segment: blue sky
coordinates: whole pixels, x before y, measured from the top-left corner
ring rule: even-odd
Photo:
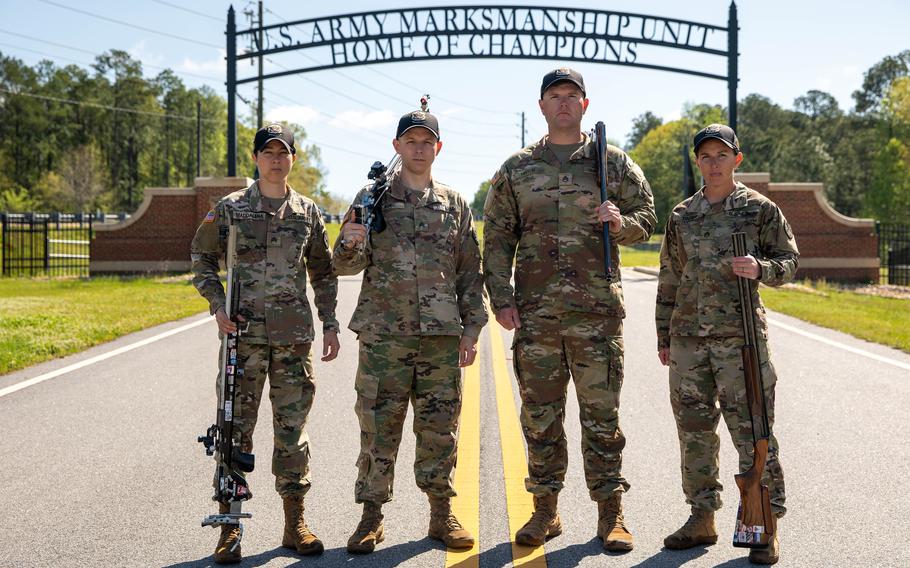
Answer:
[[[371,65],[321,71],[266,81],[265,108],[268,119],[296,121],[306,126],[310,140],[322,146],[329,191],[349,199],[365,181],[366,172],[374,159],[388,160],[397,117],[415,107],[422,93],[431,93],[431,110],[439,116],[444,146],[433,171],[437,178],[456,187],[470,199],[480,182],[490,177],[500,163],[520,146],[519,112],[526,112],[529,143],[546,132],[536,104],[541,76],[552,68],[567,65],[554,60],[459,59]],[[32,63],[48,58],[60,64],[89,64],[95,55],[111,48],[125,49],[144,63],[146,75],[153,76],[165,67],[174,69],[190,87],[207,84],[224,95],[224,20],[230,1],[132,0],[33,0],[26,2],[0,1],[0,51]],[[795,98],[814,88],[832,93],[846,110],[852,107],[851,93],[861,85],[863,71],[883,57],[909,48],[910,2],[871,0],[860,5],[821,1],[746,0],[739,2],[740,98],[757,92],[788,108]],[[633,117],[650,110],[666,120],[677,118],[685,102],[727,103],[726,83],[717,80],[632,67],[574,62],[567,64],[583,72],[591,102],[583,127],[603,119],[612,138],[625,142]],[[526,0],[526,5],[601,9],[669,17],[726,27],[729,1],[721,0],[696,2],[615,0],[604,2]],[[265,24],[376,9],[444,6],[441,0],[425,4],[414,2],[265,0]],[[687,59],[668,50],[642,49],[642,61],[679,66],[689,64],[721,74],[725,73],[725,59],[692,55]],[[301,52],[273,56],[265,71],[307,64]],[[159,32],[143,30],[68,10],[62,5]],[[255,2],[233,1],[242,28],[244,9],[255,8]],[[240,86],[239,93],[249,100],[255,100],[255,83]],[[256,74],[247,61],[238,67],[241,77]],[[249,107],[238,100],[238,111],[249,115]],[[248,142],[240,140],[241,152]]]

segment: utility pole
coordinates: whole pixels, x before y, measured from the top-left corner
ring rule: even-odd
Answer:
[[[201,124],[201,100],[197,99],[196,106],[196,177],[201,177],[201,135],[202,131]]]
[[[261,53],[264,48],[263,19],[263,0],[258,0],[258,18],[257,25],[259,26],[258,37],[258,48],[260,52],[258,59],[258,72],[257,129],[263,127],[263,57]]]
[[[525,138],[526,132],[527,134],[526,125],[525,113],[523,110],[520,114],[521,118],[521,122],[520,126],[521,130],[521,147],[524,148],[526,144]]]

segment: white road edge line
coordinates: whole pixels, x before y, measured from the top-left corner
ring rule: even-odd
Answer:
[[[835,341],[813,333],[802,330],[794,326],[781,322],[771,318],[768,318],[769,323],[773,325],[803,336],[837,348],[881,362],[895,366],[902,369],[910,371],[910,364],[905,363],[879,355]]]
[[[199,326],[211,322],[213,318],[203,318],[203,319],[169,330],[156,335],[76,363],[13,385],[0,390],[0,398],[26,388],[93,364],[122,354]]]

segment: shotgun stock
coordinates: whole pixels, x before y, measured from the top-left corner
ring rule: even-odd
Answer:
[[[762,383],[751,292],[751,284],[748,278],[736,277],[743,321],[744,343],[741,353],[754,448],[753,463],[749,469],[734,476],[740,492],[740,501],[733,538],[733,547],[765,548],[773,538],[776,527],[776,519],[771,510],[769,488],[760,481],[765,470],[768,454],[770,432]],[[733,233],[734,255],[738,257],[747,255],[745,233]]]

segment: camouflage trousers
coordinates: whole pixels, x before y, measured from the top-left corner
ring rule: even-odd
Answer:
[[[239,436],[242,452],[253,452],[253,436],[266,377],[269,382],[269,396],[272,407],[274,442],[272,462],[272,471],[276,478],[275,489],[281,495],[305,494],[310,489],[310,453],[309,440],[305,427],[315,394],[315,380],[312,365],[310,343],[275,346],[264,344],[253,344],[241,340],[238,349],[238,367],[244,371],[239,383],[238,399],[239,408],[235,407],[235,436]]]
[[[361,430],[361,449],[357,460],[358,474],[355,487],[355,501],[383,503],[392,500],[395,465],[409,402],[414,408],[413,428],[416,438],[414,472],[417,486],[426,493],[435,496],[453,496],[453,470],[456,462],[458,421],[461,409],[461,372],[458,366],[458,336],[397,336],[360,333],[359,367],[354,381],[357,394],[355,409]]]
[[[751,420],[748,405],[740,350],[744,342],[742,337],[675,337],[671,337],[669,382],[670,400],[676,421],[680,443],[682,483],[687,503],[694,509],[715,510],[720,509],[722,485],[719,480],[719,439],[717,428],[722,414],[739,457],[739,472],[746,471],[752,464],[754,450]],[[772,426],[768,457],[761,481],[769,487],[772,509],[781,517],[785,512],[785,489],[782,469],[779,460],[778,442],[773,433],[775,387],[777,378],[765,340],[759,340],[758,351],[769,426]]]
[[[527,445],[529,476],[526,480],[526,490],[537,495],[556,493],[563,488],[567,465],[567,443],[564,428],[567,388],[570,376],[574,383],[580,411],[583,461],[586,481],[590,496],[595,501],[606,499],[614,492],[627,491],[630,486],[621,473],[622,453],[626,440],[619,426],[618,411],[623,380],[623,343],[620,319],[591,314],[569,313],[552,320],[522,315],[522,327],[516,331],[513,346],[513,362],[522,402],[520,420]]]

